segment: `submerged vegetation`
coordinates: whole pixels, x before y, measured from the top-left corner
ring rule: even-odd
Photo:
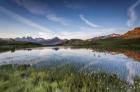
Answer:
[[[5,65],[0,67],[0,91],[3,92],[128,92],[126,91],[133,92],[139,92],[140,88],[140,79],[136,78],[135,79],[134,84],[130,84],[120,79],[115,74],[111,75],[99,72],[97,73],[87,73],[83,71],[80,72],[76,70],[76,68],[72,65],[67,64],[67,65],[61,67],[41,68],[39,69],[32,66],[26,65]]]

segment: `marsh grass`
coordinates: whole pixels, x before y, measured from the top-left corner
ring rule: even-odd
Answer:
[[[79,72],[71,65],[67,64],[67,65],[61,67],[55,68],[57,67],[51,68],[43,68],[38,69],[34,67],[27,65],[5,65],[0,67],[0,92],[128,92],[126,91],[133,92],[139,92],[140,88],[140,79],[137,77],[136,77],[133,85],[131,85],[128,83],[118,78],[117,75],[113,74],[114,75],[108,75],[104,73],[98,72],[100,73],[92,73]]]

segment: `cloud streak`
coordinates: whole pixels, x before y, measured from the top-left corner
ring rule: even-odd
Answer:
[[[92,22],[87,19],[82,15],[80,15],[80,19],[83,21],[89,26],[95,28],[100,26]]]
[[[48,20],[59,23],[63,25],[69,25],[63,17],[59,17],[53,14],[49,14],[45,16],[49,19]]]
[[[73,2],[75,3],[68,1],[64,1],[64,5],[67,9],[68,8],[76,10],[74,9],[78,10],[76,9],[82,9],[86,8],[86,7],[85,3],[78,1]]]
[[[128,16],[129,18],[127,22],[127,26],[130,27],[133,25],[137,18],[136,11],[135,13],[135,8],[140,4],[140,0],[137,0],[133,5],[129,7],[128,12]]]
[[[15,1],[18,5],[23,7],[29,11],[30,12],[34,14],[43,15],[49,12],[49,8],[47,4],[42,2],[41,0],[35,0],[37,1],[31,0],[15,0]]]
[[[31,27],[39,30],[44,32],[51,33],[52,31],[48,28],[42,26],[34,22],[19,15],[5,8],[0,6],[0,11],[1,11],[9,16],[10,16],[16,20],[17,21],[25,24]]]
[[[69,24],[65,18],[57,16],[50,8],[47,3],[46,3],[41,0],[33,1],[35,0],[15,0],[16,3],[21,6],[28,10],[30,12],[34,14],[41,15],[42,16],[46,16],[47,19],[53,22],[55,22],[65,26],[68,25],[69,25]]]

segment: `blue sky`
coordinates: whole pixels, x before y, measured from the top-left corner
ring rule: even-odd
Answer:
[[[47,39],[55,37],[59,37],[63,39],[68,38],[68,39],[75,38],[85,39],[90,38],[97,36],[109,34],[114,33],[119,33],[121,34],[126,32],[136,27],[140,26],[140,0],[0,0],[0,38],[11,38],[27,36],[38,37],[42,37]]]

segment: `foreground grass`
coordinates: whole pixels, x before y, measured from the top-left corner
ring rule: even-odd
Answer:
[[[39,69],[25,65],[18,66],[16,65],[6,65],[0,67],[0,92],[128,92],[126,91],[133,92],[139,92],[140,88],[140,79],[136,78],[134,82],[134,85],[130,85],[126,82],[119,79],[115,74],[113,75],[108,75],[104,73],[94,73],[90,74],[85,72],[79,72],[71,65],[66,65],[62,67],[56,68],[57,67],[51,68]]]

